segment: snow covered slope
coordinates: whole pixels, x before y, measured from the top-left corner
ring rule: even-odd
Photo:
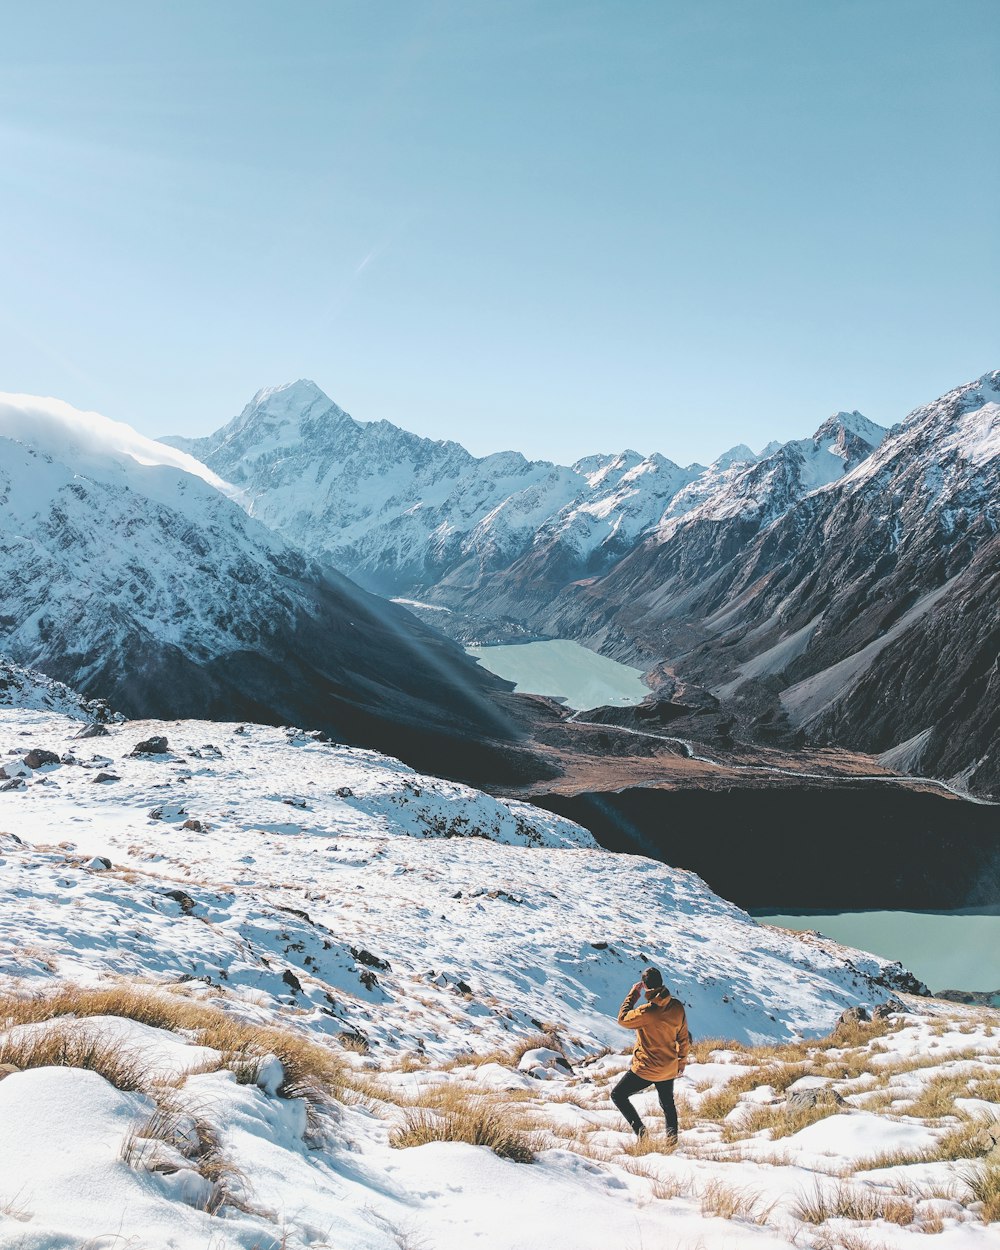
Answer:
[[[3,889],[31,891],[30,921],[15,906],[0,907],[0,943],[7,975],[85,979],[114,974],[200,978],[241,997],[295,1007],[323,1031],[357,1033],[389,1051],[424,1048],[444,1058],[470,1047],[489,1047],[546,1019],[597,1044],[612,1040],[621,990],[652,957],[667,962],[672,987],[689,1004],[697,1033],[753,1040],[823,1030],[846,1005],[878,998],[899,972],[884,961],[756,925],[746,913],[716,897],[697,876],[653,861],[599,850],[586,830],[552,814],[413,772],[388,756],[322,742],[294,730],[207,722],[130,722],[84,744],[71,739],[79,723],[45,712],[0,710],[0,748],[9,763],[34,747],[56,752],[63,762],[17,772],[23,784],[4,794],[3,828],[23,841],[4,844]],[[133,755],[137,743],[166,737],[165,753]],[[67,930],[61,900],[75,898],[72,934]]]
[[[380,754],[322,743],[292,729],[193,721],[129,723],[85,744],[71,738],[80,722],[48,711],[0,710],[0,755],[10,762],[35,747],[61,754],[61,761],[23,772],[21,786],[0,796],[0,1065],[0,1133],[0,1248],[81,1250],[117,1240],[149,1249],[294,1250],[333,1245],[382,1250],[411,1246],[602,1250],[625,1227],[644,1245],[783,1248],[804,1244],[811,1226],[801,1203],[849,1182],[869,1213],[830,1226],[845,1235],[872,1218],[900,1250],[934,1230],[951,1250],[980,1250],[987,1218],[955,1158],[972,1158],[993,1103],[998,1035],[986,1013],[913,1000],[876,1026],[850,1025],[829,1041],[801,1040],[830,1030],[843,1008],[884,1000],[900,968],[820,938],[759,925],[687,872],[597,849],[586,832],[559,817],[421,775]],[[676,1150],[657,1135],[654,1099],[636,1099],[654,1135],[637,1151],[608,1099],[630,1040],[613,1019],[624,991],[651,958],[661,963],[700,1043],[678,1088],[682,1135]],[[962,1094],[961,1145],[940,1107],[910,1105],[940,1079]],[[920,1182],[906,1206],[891,1187]],[[744,1048],[763,1039],[782,1040],[781,1051]],[[163,750],[135,752],[159,736]]]
[[[500,686],[451,645],[398,608],[321,569],[246,513],[206,467],[119,424],[54,401],[7,395],[0,400],[0,606],[4,649],[16,662],[36,667],[90,696],[100,695],[129,715],[211,713],[303,720],[360,743],[435,750],[435,735],[472,743],[512,732],[489,698]]]

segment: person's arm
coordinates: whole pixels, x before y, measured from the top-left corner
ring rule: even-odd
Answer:
[[[690,1037],[685,1012],[682,1007],[682,1017],[677,1036],[679,1070],[678,1075],[683,1075],[688,1059],[690,1048]]]
[[[618,1015],[618,1023],[624,1027],[632,1029],[640,1028],[644,1014],[644,1008],[633,1009],[643,987],[641,981],[632,986],[621,1006]]]

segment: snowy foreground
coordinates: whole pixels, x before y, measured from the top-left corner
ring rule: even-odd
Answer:
[[[585,831],[561,818],[415,773],[397,761],[283,729],[190,722],[109,724],[107,735],[76,739],[83,722],[41,709],[0,709],[0,1063],[19,1069],[0,1077],[0,1247],[291,1250],[301,1247],[520,1250],[774,1246],[903,1247],[934,1231],[942,1248],[999,1245],[991,1118],[1000,1112],[1000,1014],[905,998],[906,1011],[826,1037],[846,1007],[884,1002],[902,970],[825,940],[760,926],[689,873],[600,850]],[[686,1005],[696,1040],[698,1057],[680,1083],[681,1147],[638,1153],[608,1099],[608,1085],[628,1063],[614,1015],[627,988],[650,960]],[[165,736],[166,752],[131,755],[136,744]],[[652,1098],[638,1099],[651,1128],[659,1128]]]

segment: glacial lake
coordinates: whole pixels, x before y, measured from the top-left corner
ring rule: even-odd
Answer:
[[[934,991],[953,989],[981,992],[1000,992],[1000,906],[949,912],[868,911],[831,914],[765,915],[753,911],[754,919],[796,930],[815,930],[837,941],[899,961]],[[1000,1006],[1000,993],[995,1004]]]
[[[505,679],[516,683],[515,692],[544,695],[563,700],[572,710],[583,710],[600,706],[624,706],[640,703],[651,691],[642,681],[640,670],[619,663],[570,640],[550,640],[507,645],[467,646],[467,653],[477,659],[484,668]]]

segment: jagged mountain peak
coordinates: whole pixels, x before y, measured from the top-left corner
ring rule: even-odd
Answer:
[[[318,385],[309,379],[298,380],[258,390],[247,406],[249,409],[270,411],[275,413],[296,412],[313,404],[318,403],[329,405],[342,411]]]
[[[759,458],[747,445],[740,443],[729,449],[712,462],[712,467],[722,471],[738,464],[749,464],[756,463]]]
[[[814,433],[813,440],[816,444],[828,438],[839,439],[843,434],[853,435],[861,439],[872,448],[878,447],[887,434],[886,429],[872,421],[856,410],[850,412],[840,411],[827,418]]]

